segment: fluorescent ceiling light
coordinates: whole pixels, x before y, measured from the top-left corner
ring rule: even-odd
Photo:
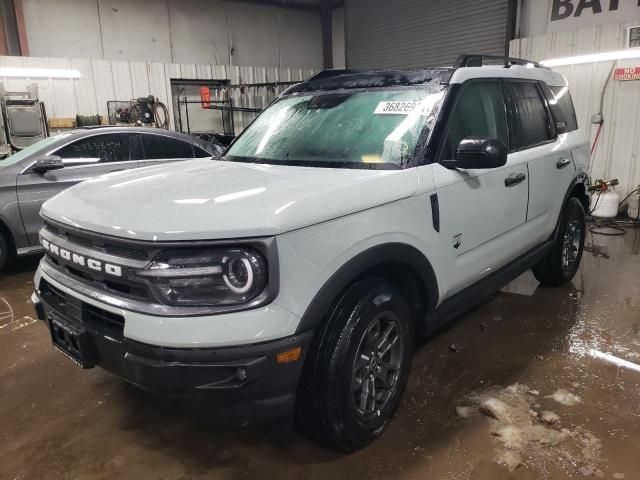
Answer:
[[[545,60],[540,62],[543,66],[550,67],[572,65],[608,61],[628,59],[640,58],[640,49],[633,49],[629,50],[624,50],[608,52],[577,56],[552,59]]]
[[[23,68],[8,67],[4,68],[0,68],[0,77],[44,78],[68,78],[72,79],[81,77],[80,71],[73,69],[60,69],[38,68]]]

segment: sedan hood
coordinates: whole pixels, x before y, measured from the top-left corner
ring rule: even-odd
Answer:
[[[114,173],[83,182],[61,193],[44,204],[41,213],[44,217],[90,231],[127,238],[157,241],[219,239],[273,235],[315,224],[410,196],[417,190],[416,169],[395,170],[336,169],[239,163],[206,159],[181,162]]]

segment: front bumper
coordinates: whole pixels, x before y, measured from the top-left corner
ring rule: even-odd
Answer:
[[[59,290],[41,279],[32,297],[38,319],[44,321],[51,332],[52,321],[62,322],[82,331],[85,354],[85,368],[97,365],[144,389],[159,393],[206,400],[206,404],[223,423],[236,425],[256,422],[289,414],[295,403],[295,394],[305,356],[312,338],[312,331],[272,341],[240,346],[208,348],[178,348],[150,345],[126,338],[115,316],[97,313],[99,309]],[[278,363],[277,355],[301,346],[300,359],[286,363]]]

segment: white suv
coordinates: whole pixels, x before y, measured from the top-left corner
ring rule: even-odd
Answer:
[[[507,59],[503,65],[486,65],[487,57],[463,55],[454,69],[380,72],[325,71],[287,90],[245,130],[223,157],[113,173],[73,187],[47,202],[40,211],[46,223],[40,235],[47,254],[36,271],[34,301],[39,316],[49,326],[54,346],[83,367],[100,366],[144,388],[168,393],[205,395],[218,414],[241,423],[289,415],[296,408],[301,425],[318,441],[345,451],[357,450],[381,435],[397,408],[409,374],[414,339],[431,333],[531,267],[542,284],[555,287],[572,279],[580,263],[585,231],[587,142],[579,130],[564,76],[521,59]]]

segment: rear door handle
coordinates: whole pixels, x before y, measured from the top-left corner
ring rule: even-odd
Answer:
[[[569,165],[571,161],[567,158],[562,158],[558,160],[556,164],[557,169],[561,169]]]
[[[505,178],[504,182],[506,187],[512,186],[518,184],[522,182],[526,179],[526,175],[523,173],[514,173]]]

